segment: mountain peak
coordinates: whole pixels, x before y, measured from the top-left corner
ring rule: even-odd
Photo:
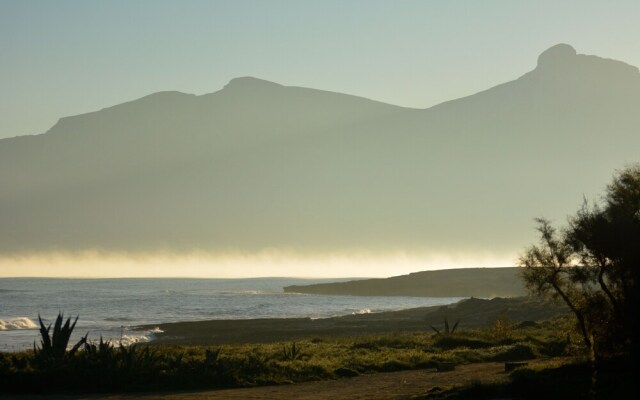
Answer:
[[[269,81],[256,78],[254,77],[246,76],[232,79],[227,85],[225,85],[224,89],[229,90],[252,90],[268,88],[277,88],[282,87],[282,85]]]
[[[539,55],[538,60],[538,67],[545,67],[549,65],[565,65],[570,63],[574,61],[577,55],[576,50],[571,46],[567,44],[562,43],[551,47]]]
[[[602,79],[609,79],[614,78],[619,80],[623,77],[637,81],[638,77],[638,68],[617,60],[603,58],[593,55],[578,54],[572,46],[562,43],[551,47],[542,53],[538,58],[537,70],[541,71],[565,74],[565,73],[587,75],[597,74]]]

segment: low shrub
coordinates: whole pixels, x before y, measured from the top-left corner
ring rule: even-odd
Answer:
[[[472,349],[478,349],[492,347],[493,345],[491,342],[460,335],[443,335],[436,337],[433,343],[434,346],[442,350],[448,350],[461,347],[464,347]]]
[[[528,360],[536,358],[535,350],[530,346],[526,344],[515,344],[517,345],[504,346],[497,349],[499,351],[492,358],[491,356],[491,361],[515,361]]]

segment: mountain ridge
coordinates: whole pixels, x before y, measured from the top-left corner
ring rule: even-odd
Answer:
[[[561,218],[578,208],[584,193],[600,192],[613,170],[637,159],[640,93],[639,73],[609,60],[572,54],[571,49],[562,46],[541,58],[548,72],[532,70],[515,80],[466,97],[425,109],[409,109],[359,97],[320,90],[285,86],[255,78],[237,78],[217,92],[197,96],[174,91],[162,92],[88,114],[63,118],[45,134],[0,140],[0,210],[4,220],[0,233],[0,255],[57,249],[72,251],[97,248],[118,251],[190,250],[219,251],[259,251],[264,248],[295,249],[305,252],[339,252],[354,248],[388,251],[471,251],[512,252],[532,240],[532,218],[539,215]],[[548,60],[578,59],[575,74],[553,70]]]
[[[231,91],[239,90],[245,94],[267,89],[300,89],[327,94],[333,94],[363,100],[407,110],[431,110],[457,101],[466,99],[501,88],[528,76],[542,68],[547,69],[558,70],[559,65],[564,67],[559,70],[564,70],[569,66],[572,70],[576,69],[578,62],[585,66],[585,61],[602,65],[606,64],[610,67],[615,66],[618,72],[623,72],[637,79],[640,85],[640,72],[638,68],[621,61],[612,59],[599,57],[594,55],[579,54],[571,45],[560,43],[549,48],[540,54],[535,68],[518,78],[489,88],[481,91],[458,98],[445,101],[426,108],[415,108],[396,105],[356,95],[308,87],[283,85],[275,82],[251,76],[244,76],[233,78],[221,89],[214,92],[197,95],[174,90],[159,91],[128,101],[94,111],[85,113],[62,117],[48,130],[42,133],[30,135],[22,135],[6,138],[0,138],[0,140],[12,139],[24,136],[38,136],[55,130],[56,126],[72,118],[93,115],[100,112],[107,111],[154,99],[166,99],[170,98],[192,99],[205,98]]]

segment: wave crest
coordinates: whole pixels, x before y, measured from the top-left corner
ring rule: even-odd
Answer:
[[[26,317],[19,317],[6,320],[0,320],[0,331],[16,330],[33,329],[38,329],[38,325],[37,325],[30,319]]]

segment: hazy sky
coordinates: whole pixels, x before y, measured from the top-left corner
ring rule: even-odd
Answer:
[[[555,43],[571,43],[579,52],[622,60],[640,66],[640,1],[458,1],[228,1],[48,1],[0,0],[0,137],[42,133],[52,126],[59,117],[84,113],[143,96],[156,91],[171,90],[200,94],[216,91],[234,77],[250,75],[285,84],[350,93],[403,106],[426,107],[510,80],[534,68],[537,55]]]

